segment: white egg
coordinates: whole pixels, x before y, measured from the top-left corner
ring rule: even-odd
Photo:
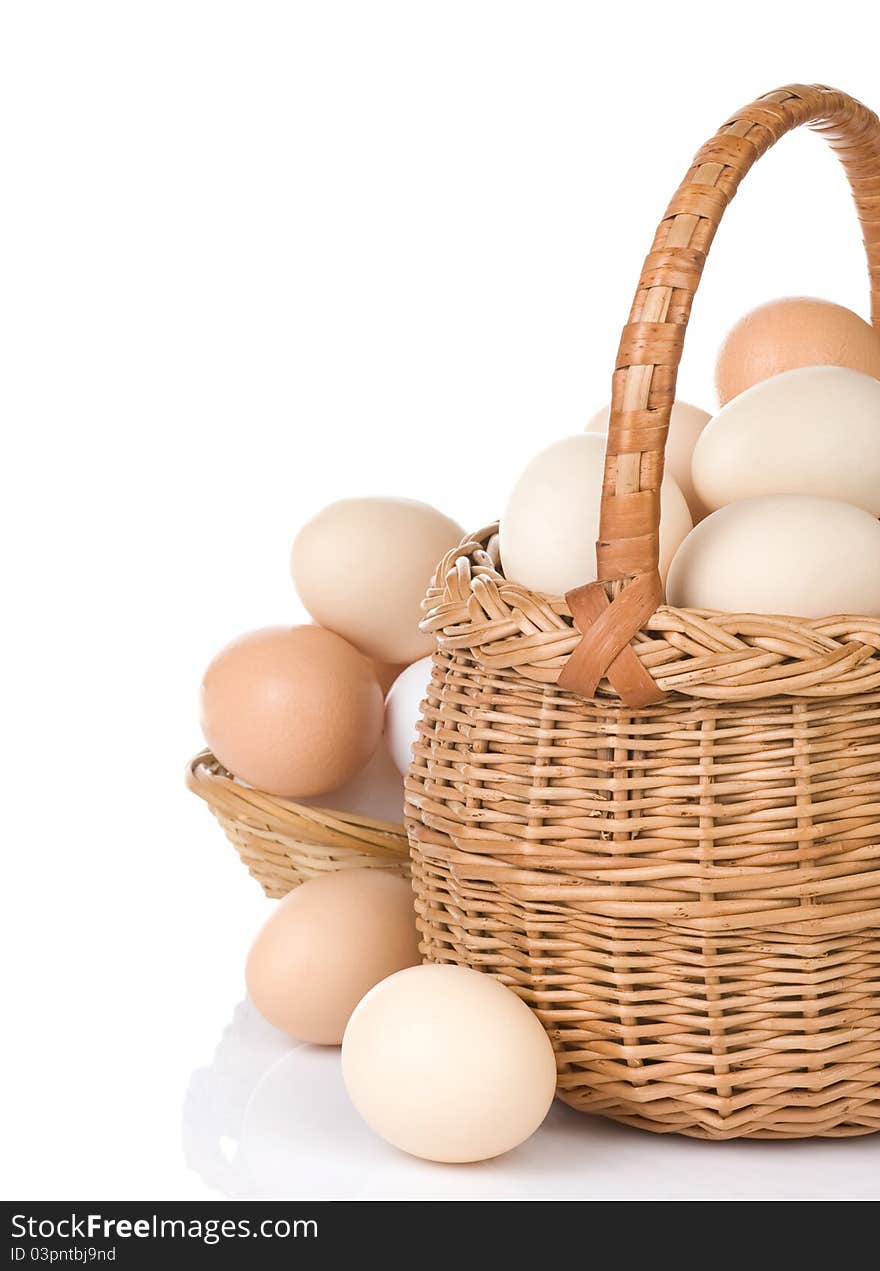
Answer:
[[[667,583],[667,602],[673,606],[741,613],[766,613],[811,618],[839,614],[880,616],[880,522],[869,513],[844,502],[807,495],[783,494],[759,496],[730,504],[707,517],[686,538],[672,562]]]
[[[411,762],[411,747],[416,738],[421,704],[425,698],[432,671],[432,658],[428,655],[409,666],[399,675],[390,688],[385,705],[385,739],[388,750],[399,772],[405,775]]]
[[[532,590],[556,596],[597,579],[595,544],[598,537],[605,448],[605,439],[596,433],[585,433],[560,440],[536,456],[521,475],[510,496],[500,524],[500,552],[506,576]],[[673,478],[665,474],[661,488],[660,575],[664,578],[674,553],[694,524],[684,497]]]
[[[540,1022],[521,999],[491,976],[460,966],[427,964],[395,973],[374,987],[358,1004],[345,1031],[342,1053],[343,1079],[354,1106],[364,1119],[384,1140],[415,1156],[442,1162],[465,1162],[490,1159],[518,1146],[538,1128],[551,1106],[557,1081],[553,1048]]]
[[[709,413],[687,402],[676,400],[673,404],[665,453],[665,470],[676,482],[685,498],[694,521],[700,520],[709,510],[701,501],[694,488],[691,472],[691,459],[697,440],[711,417]],[[610,417],[610,405],[595,414],[586,426],[586,433],[606,434]]]
[[[813,366],[788,371],[754,385],[726,404],[704,429],[694,449],[691,472],[698,495],[710,509],[717,509],[738,499],[773,493],[801,493],[842,500],[880,516],[880,383],[870,375],[839,366]]]

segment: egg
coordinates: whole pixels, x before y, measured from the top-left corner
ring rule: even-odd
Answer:
[[[366,765],[348,781],[337,789],[312,798],[301,799],[303,803],[329,810],[356,814],[360,816],[397,825],[403,821],[404,785],[401,773],[392,758],[387,745],[383,739]]]
[[[665,470],[674,480],[684,496],[694,522],[700,520],[708,511],[699,498],[693,486],[691,474],[691,459],[696,442],[711,417],[708,413],[684,401],[675,401],[672,408],[665,451]],[[584,430],[588,433],[607,434],[610,417],[610,406],[606,406],[591,418]]]
[[[427,654],[434,644],[431,636],[420,632],[421,604],[439,560],[465,537],[462,527],[432,507],[416,501],[394,498],[352,498],[333,503],[306,524],[297,536],[292,549],[291,572],[301,600],[316,623],[338,633],[370,657],[383,662],[408,664]]]
[[[775,614],[812,618],[839,614],[880,616],[880,522],[867,512],[840,501],[800,494],[762,495],[734,502],[711,514],[688,535],[672,562],[667,584],[668,603],[672,606],[733,612]]]
[[[537,455],[521,474],[508,500],[500,525],[500,550],[506,576],[532,590],[556,596],[597,579],[595,544],[598,537],[605,448],[605,438],[594,433],[586,433],[560,440]],[[664,578],[672,557],[693,523],[685,498],[673,478],[665,474],[661,488],[660,575]]]
[[[396,679],[387,696],[385,708],[385,738],[389,751],[398,770],[405,776],[410,764],[412,743],[416,740],[421,704],[425,697],[432,673],[432,657],[425,657],[410,666]]]
[[[727,403],[711,421],[696,443],[692,462],[693,482],[704,504],[713,510],[737,499],[768,493],[802,493],[843,500],[880,516],[880,381],[860,372],[832,365],[794,369],[758,383]]]
[[[301,884],[280,901],[251,948],[246,967],[246,983],[251,1000],[261,1014],[278,1029],[302,1041],[327,1045],[339,1045],[354,1007],[371,988],[391,974],[419,963],[419,954],[411,883],[381,869],[337,869]]]
[[[371,663],[341,637],[316,626],[265,628],[244,636],[225,647],[213,660],[204,675],[201,692],[201,722],[205,739],[220,763],[245,782],[266,793],[294,798],[321,794],[339,787],[367,763],[379,743],[383,724],[383,697]]]
[[[471,1162],[495,1157],[520,1145],[541,1125],[552,1103],[556,1082],[556,1066],[552,1047],[541,1024],[521,999],[492,977],[464,967],[434,964],[403,970],[373,988],[354,1011],[345,1033],[342,1052],[343,1078],[353,1105],[371,1128],[389,1143],[415,1156],[438,1162]]]
[[[775,375],[800,367],[826,365],[846,367],[880,378],[880,333],[851,310],[828,301],[805,297],[794,297],[772,301],[756,308],[742,318],[729,332],[719,352],[715,375],[719,401],[723,405],[754,385]]]
[[[373,664],[376,676],[384,695],[387,695],[390,688],[393,683],[406,667],[403,664],[374,661]]]

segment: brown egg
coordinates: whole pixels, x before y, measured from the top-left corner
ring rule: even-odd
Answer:
[[[403,777],[393,760],[384,739],[378,745],[369,762],[349,781],[337,789],[312,798],[301,799],[306,804],[328,810],[348,813],[398,826],[403,822],[405,794]]]
[[[397,498],[351,498],[330,504],[299,531],[292,549],[291,570],[299,596],[315,622],[338,633],[370,657],[382,662],[409,664],[433,649],[433,637],[420,631],[421,605],[437,563],[464,537],[461,527],[432,507],[416,501]]]
[[[806,366],[834,365],[864,372],[880,380],[880,332],[850,310],[830,302],[812,298],[794,297],[770,302],[751,311],[732,328],[722,346],[716,363],[716,388],[722,405],[757,383],[783,372]]]
[[[338,869],[299,886],[281,901],[253,944],[246,966],[246,983],[253,1003],[271,1024],[294,1037],[315,1044],[340,1045],[348,1020],[363,995],[392,973],[420,963],[413,896],[409,882],[380,869]]]
[[[339,636],[315,626],[265,628],[244,636],[224,648],[209,665],[201,687],[202,727],[205,739],[220,762],[239,778],[263,792],[289,797],[315,796],[341,786],[368,762],[379,741],[383,724],[383,696],[371,662]]]
[[[389,689],[405,668],[404,664],[377,661],[373,663],[376,676],[384,695],[387,695]]]

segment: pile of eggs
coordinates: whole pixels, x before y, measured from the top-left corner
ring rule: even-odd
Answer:
[[[880,333],[853,312],[825,301],[795,298],[769,303],[746,316],[729,334],[717,358],[716,381],[721,407],[714,417],[682,401],[672,411],[660,503],[659,566],[668,604],[695,609],[817,617],[840,614],[880,616]],[[530,462],[514,487],[500,524],[500,551],[505,574],[535,591],[557,595],[597,578],[596,554],[608,408],[591,419],[584,433],[556,442]]]
[[[314,622],[309,625],[264,628],[245,635],[226,646],[208,666],[201,688],[202,733],[219,762],[240,780],[264,792],[284,798],[303,799],[332,795],[331,801],[352,811],[388,813],[376,819],[399,822],[402,806],[402,774],[408,765],[411,734],[430,673],[431,638],[419,630],[422,599],[438,560],[463,538],[461,526],[428,505],[405,499],[365,498],[343,500],[327,507],[301,529],[292,547],[291,570],[298,595]],[[351,807],[351,800],[368,803],[371,784],[385,790],[384,808]],[[397,782],[388,778],[389,758],[396,761]]]
[[[720,408],[714,416],[680,401],[673,406],[661,494],[660,570],[669,603],[687,608],[807,616],[880,613],[880,334],[849,310],[821,301],[794,298],[766,305],[742,319],[725,340],[715,369]],[[252,1001],[269,1022],[301,1042],[342,1047],[343,1077],[355,1108],[386,1141],[417,1156],[451,1163],[487,1159],[518,1146],[541,1124],[555,1095],[556,1065],[548,1034],[519,997],[489,976],[456,966],[421,965],[410,884],[382,870],[350,868],[305,882],[278,904],[250,951],[245,976]],[[202,687],[202,726],[214,754],[239,780],[280,798],[305,799],[397,822],[422,698],[431,673],[431,638],[418,629],[423,594],[439,559],[463,537],[462,527],[431,507],[402,499],[350,499],[329,506],[301,530],[292,549],[292,577],[313,624],[256,631],[225,647],[209,666]],[[499,529],[500,566],[509,579],[555,597],[594,579],[608,412],[606,407],[578,435],[556,442],[530,462],[512,489]]]
[[[351,1100],[369,1125],[396,1147],[427,1159],[459,1162],[486,1159],[516,1147],[539,1126],[552,1102],[557,1076],[552,1048],[541,1024],[518,997],[492,979],[463,967],[421,966],[411,884],[384,870],[348,867],[302,883],[278,904],[252,946],[246,968],[247,991],[267,1021],[297,1040],[342,1048],[343,1072]],[[313,624],[256,630],[227,645],[209,664],[201,688],[202,731],[217,760],[241,781],[280,798],[313,801],[394,822],[402,816],[403,780],[430,671],[432,639],[420,632],[421,602],[438,560],[464,537],[460,526],[431,507],[404,499],[344,499],[326,508],[302,529],[293,544],[292,577]]]

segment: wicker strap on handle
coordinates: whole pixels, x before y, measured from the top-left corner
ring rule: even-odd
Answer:
[[[663,593],[658,573],[660,498],[664,451],[687,323],[711,242],[724,211],[751,165],[783,135],[804,124],[822,133],[837,152],[846,170],[863,230],[870,276],[872,321],[880,328],[880,121],[874,113],[846,94],[826,87],[793,85],[767,94],[735,114],[698,153],[661,222],[645,264],[619,348],[613,382],[597,554],[599,581],[569,593],[567,598],[575,623],[585,636],[560,675],[559,686],[590,698],[606,674],[625,705],[644,706],[664,696],[630,647],[630,642],[658,607]]]

